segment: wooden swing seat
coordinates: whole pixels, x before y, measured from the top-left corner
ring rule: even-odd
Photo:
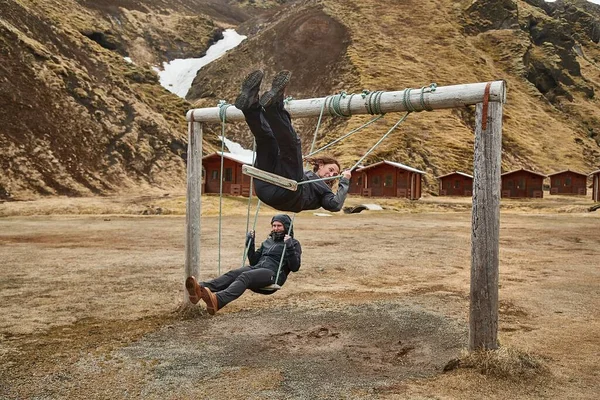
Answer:
[[[259,169],[249,165],[242,165],[242,173],[252,177],[275,185],[292,191],[296,191],[298,184],[296,181],[268,172]]]

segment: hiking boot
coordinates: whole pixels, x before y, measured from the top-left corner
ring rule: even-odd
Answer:
[[[202,299],[206,304],[208,313],[211,315],[215,315],[218,310],[218,300],[216,295],[209,289],[200,285],[200,295]]]
[[[261,82],[263,78],[264,74],[261,70],[256,70],[247,75],[242,84],[240,92],[234,103],[236,108],[240,110],[246,110],[254,107],[258,104],[259,100],[259,94]]]
[[[199,284],[197,282],[194,276],[191,276],[186,279],[185,285],[188,292],[189,298],[191,303],[196,305],[199,301],[201,297],[201,288]]]
[[[283,70],[276,74],[273,80],[271,89],[263,94],[260,98],[260,105],[265,108],[266,108],[283,100],[284,92],[287,85],[290,79],[291,75],[291,71]]]

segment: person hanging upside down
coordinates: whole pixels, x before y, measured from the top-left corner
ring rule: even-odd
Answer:
[[[285,214],[277,214],[271,220],[271,232],[269,236],[261,245],[257,252],[255,248],[255,231],[247,233],[246,244],[248,255],[249,265],[228,272],[212,280],[198,283],[194,276],[187,277],[185,285],[191,302],[196,305],[201,298],[206,304],[208,313],[213,315],[220,309],[243,294],[247,289],[264,294],[271,294],[262,289],[275,283],[281,286],[285,283],[290,272],[296,272],[300,269],[302,249],[299,241],[294,238],[293,230],[290,226],[292,222],[291,218]],[[280,261],[284,252],[281,269],[279,269]]]
[[[245,120],[256,140],[256,158],[254,167],[298,182],[315,180],[339,175],[341,169],[338,161],[331,157],[313,157],[305,160],[313,166],[312,171],[304,171],[301,142],[292,125],[290,114],[284,108],[284,92],[292,73],[285,70],[277,73],[273,80],[271,89],[259,96],[260,86],[264,75],[263,71],[258,70],[249,74],[242,83],[241,90],[234,105],[244,113]],[[261,201],[278,210],[294,212],[317,209],[321,207],[329,211],[340,211],[347,196],[351,174],[350,170],[344,170],[339,181],[337,193],[332,192],[333,180],[319,181],[299,185],[296,192],[256,179],[255,188],[257,196]]]

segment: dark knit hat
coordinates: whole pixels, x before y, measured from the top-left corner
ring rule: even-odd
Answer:
[[[293,226],[291,232],[290,230],[290,226],[292,222],[291,218],[286,214],[277,214],[272,218],[271,223],[271,225],[274,221],[278,221],[284,225],[285,232],[287,235],[289,230],[289,235],[293,237],[294,236],[293,231]]]

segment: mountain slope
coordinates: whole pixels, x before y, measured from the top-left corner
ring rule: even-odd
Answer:
[[[223,28],[247,19],[247,13],[233,5],[215,0],[179,1],[95,1],[83,0],[5,1],[0,2],[0,50],[3,60],[0,66],[0,159],[0,199],[30,198],[37,195],[82,195],[112,193],[127,189],[139,191],[152,187],[181,188],[185,183],[185,154],[187,141],[184,116],[189,104],[162,88],[150,67],[170,57],[198,57],[220,36]],[[124,56],[131,57],[136,64],[125,62]]]
[[[547,173],[568,168],[587,172],[600,166],[600,105],[596,96],[600,87],[600,7],[582,0],[547,2],[540,0],[389,0],[305,0],[301,1],[137,0],[0,0],[0,158],[0,199],[25,199],[40,195],[85,195],[154,189],[185,189],[186,126],[184,116],[188,108],[214,106],[221,98],[233,103],[243,76],[257,67],[266,70],[267,81],[280,69],[292,69],[293,75],[288,94],[296,98],[318,97],[336,93],[417,88],[434,82],[441,86],[503,79],[509,84],[503,132],[503,169],[523,167]],[[426,189],[435,190],[435,176],[455,170],[472,170],[474,112],[472,108],[415,113],[365,161],[372,162],[384,159],[398,161],[426,171]],[[174,57],[199,57],[229,26],[250,37],[227,55],[200,70],[185,101],[163,89],[151,67]],[[381,121],[331,150],[349,167],[401,116],[388,115]],[[368,120],[367,115],[350,118],[325,118],[318,139],[322,145]],[[313,118],[294,121],[308,150],[317,120]],[[249,147],[252,140],[244,124],[231,124],[226,134]],[[206,126],[205,152],[215,151],[220,126]],[[132,57],[134,63],[125,62],[124,56]]]
[[[600,153],[597,123],[600,116],[600,104],[594,94],[599,88],[599,73],[594,60],[599,60],[597,30],[589,29],[590,24],[598,22],[597,7],[586,5],[591,11],[586,12],[568,2],[551,5],[541,1],[487,1],[416,0],[383,2],[371,0],[356,1],[326,0],[299,3],[274,17],[249,40],[199,74],[191,91],[187,97],[198,106],[213,106],[218,95],[232,102],[244,73],[254,68],[264,68],[270,77],[277,69],[290,68],[294,73],[288,93],[297,98],[322,96],[342,91],[358,93],[363,89],[378,90],[400,90],[408,87],[417,88],[435,81],[440,86],[503,79],[508,83],[508,102],[505,107],[503,147],[503,166],[505,170],[521,167],[547,172],[569,168],[588,172],[600,163]],[[470,108],[412,114],[398,132],[381,145],[368,161],[396,160],[427,171],[427,183],[431,189],[435,184],[433,177],[456,169],[466,171],[472,170],[474,109]],[[389,122],[378,124],[345,143],[338,145],[333,152],[349,166],[400,116],[387,115]],[[366,117],[357,116],[349,120],[339,120],[324,127],[325,138],[321,138],[321,143],[332,140],[366,121]],[[311,143],[315,122],[296,120],[306,147]],[[315,37],[309,46],[290,55],[281,49],[293,43],[307,43],[307,37]],[[307,13],[320,16],[311,24],[303,22]],[[244,127],[231,129],[232,134],[240,140]],[[331,32],[334,28],[345,33],[337,38]],[[570,16],[575,22],[564,22]],[[584,15],[588,22],[580,24]]]

